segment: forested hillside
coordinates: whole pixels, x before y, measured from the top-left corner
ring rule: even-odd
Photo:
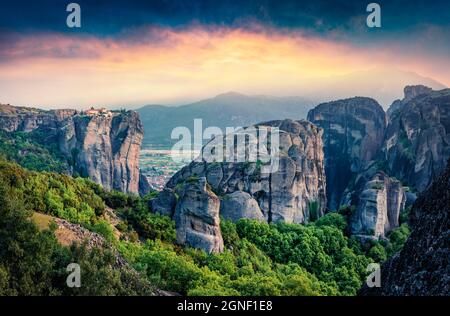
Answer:
[[[99,186],[86,179],[70,177],[53,173],[29,171],[13,163],[0,161],[0,294],[45,295],[146,295],[159,293],[156,288],[188,295],[354,295],[361,286],[366,274],[365,269],[370,262],[381,262],[399,248],[406,238],[408,231],[405,224],[391,234],[391,241],[374,241],[361,244],[355,237],[348,238],[346,215],[350,210],[344,209],[337,213],[329,214],[308,225],[278,223],[270,224],[244,219],[234,224],[228,221],[222,221],[221,226],[226,250],[220,254],[208,254],[203,251],[177,245],[175,241],[175,224],[170,218],[151,213],[146,201],[153,196],[144,198],[117,192],[106,192]],[[61,245],[55,235],[56,223],[49,225],[48,229],[38,228],[31,218],[35,211],[66,220],[98,234],[104,238],[103,246],[76,243],[69,247]],[[73,261],[81,265],[83,286],[74,290],[66,286],[66,266]],[[109,208],[119,217],[114,223],[106,213]],[[126,264],[117,264],[117,256],[124,260]]]

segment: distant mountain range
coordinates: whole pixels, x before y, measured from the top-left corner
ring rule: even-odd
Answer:
[[[182,106],[172,107],[157,105],[148,105],[137,110],[140,115],[145,130],[145,134],[143,146],[148,148],[153,147],[161,148],[168,147],[178,140],[171,140],[171,132],[175,127],[184,126],[193,131],[194,119],[202,119],[203,129],[209,126],[216,126],[221,128],[224,132],[226,127],[232,127],[247,126],[258,122],[276,119],[282,119],[287,117],[295,119],[302,119],[306,118],[308,112],[316,102],[300,97],[249,96],[233,92],[222,94],[213,98]]]
[[[279,97],[264,95],[247,95],[234,92],[230,92],[197,102],[179,106],[148,105],[138,109],[145,131],[143,148],[169,148],[177,141],[171,139],[171,132],[175,127],[184,126],[193,131],[194,119],[199,118],[203,119],[203,128],[210,126],[216,126],[222,129],[228,126],[236,127],[241,126],[248,126],[259,122],[273,120],[290,118],[294,120],[305,119],[309,110],[319,103],[328,101],[348,98],[356,96],[365,96],[373,98],[379,102],[385,110],[389,107],[394,100],[403,98],[403,86],[423,84],[436,90],[445,89],[444,85],[433,79],[421,76],[415,73],[393,69],[378,68],[366,71],[356,72],[342,76],[310,80],[304,83],[298,83],[303,87],[297,90],[301,96],[285,97]],[[280,91],[280,94],[288,94],[290,91]]]

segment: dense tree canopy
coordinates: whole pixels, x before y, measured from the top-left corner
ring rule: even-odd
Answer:
[[[28,208],[29,204],[25,203],[25,192],[5,182],[5,177],[0,177],[0,295],[124,295],[151,294],[152,290],[147,279],[142,278],[130,269],[125,267],[118,267],[113,250],[108,248],[89,248],[83,244],[79,245],[75,244],[68,248],[60,245],[57,240],[54,233],[55,226],[48,230],[40,231],[31,219],[32,211]],[[66,268],[70,263],[77,263],[81,266],[82,276],[82,288],[69,288],[66,284],[67,273]]]
[[[367,265],[372,262],[381,262],[401,248],[410,231],[405,223],[390,233],[390,240],[362,242],[356,238],[347,236],[347,221],[345,212],[328,214],[307,225],[260,222],[243,218],[236,223],[221,220],[221,228],[226,251],[219,254],[208,254],[202,251],[176,245],[175,224],[170,218],[151,213],[148,207],[148,199],[116,192],[107,192],[89,180],[54,173],[29,171],[9,162],[0,160],[0,295],[147,295],[153,292],[152,286],[186,295],[355,295],[365,278]],[[98,233],[105,238],[105,246],[89,247],[85,244],[75,244],[69,247],[62,246],[55,236],[55,227],[39,230],[30,218],[34,211],[62,218]],[[67,265],[74,262],[80,264],[83,275],[81,288],[66,287]],[[114,228],[104,215],[106,207],[113,209],[120,219]],[[123,257],[129,265],[118,265],[118,256]],[[120,239],[114,231],[121,231]]]

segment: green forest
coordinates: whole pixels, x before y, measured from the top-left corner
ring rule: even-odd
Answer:
[[[410,232],[406,222],[390,233],[389,239],[362,243],[355,237],[349,237],[347,229],[348,216],[353,209],[347,208],[332,212],[307,225],[276,223],[269,224],[250,220],[242,219],[235,223],[222,220],[221,227],[226,250],[219,254],[208,254],[203,251],[176,245],[175,223],[169,218],[152,213],[147,203],[157,192],[142,198],[117,192],[107,192],[89,180],[45,171],[32,171],[1,158],[0,163],[0,295],[154,295],[159,289],[189,295],[356,295],[367,275],[366,268],[371,261],[381,263],[401,248]],[[31,218],[36,212],[50,215],[81,226],[104,237],[104,246],[89,247],[86,242],[64,246],[58,240],[55,234],[56,227],[54,223],[41,230]],[[82,285],[79,289],[66,287],[67,265],[74,262],[80,264]],[[112,209],[120,221],[114,225],[104,215],[107,208]],[[127,264],[117,265],[117,257],[124,258]],[[407,214],[402,214],[403,221],[407,218]],[[115,231],[121,232],[119,238]]]

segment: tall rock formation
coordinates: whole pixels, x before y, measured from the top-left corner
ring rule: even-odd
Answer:
[[[417,89],[421,92],[414,98],[415,93],[409,93],[405,95],[404,104],[399,108],[391,113],[390,120],[386,133],[385,142],[383,147],[384,155],[389,173],[419,191],[425,190],[430,184],[444,169],[447,161],[450,156],[450,88],[438,91],[430,91],[426,89]]]
[[[415,194],[406,191],[403,185],[407,185],[414,191],[423,191],[444,168],[447,160],[450,156],[450,90],[433,91],[426,86],[408,86],[404,88],[405,95],[404,99],[395,101],[389,110],[388,126],[383,110],[375,101],[365,98],[355,98],[321,104],[309,112],[308,119],[320,126],[324,129],[325,163],[329,207],[332,211],[342,205],[354,205],[355,211],[351,219],[350,228],[353,234],[375,237],[382,237],[398,224],[398,215],[405,206],[415,199]]]
[[[360,292],[361,295],[410,295],[419,296],[439,295],[450,296],[450,160],[445,171],[426,191],[421,194],[413,206],[411,222],[413,230],[401,251],[382,265],[381,270],[381,287],[377,288],[364,287]]]
[[[149,191],[145,179],[140,178],[139,167],[139,154],[144,132],[141,122],[137,113],[132,111],[124,112],[105,112],[92,115],[88,115],[75,110],[57,110],[47,111],[28,108],[13,107],[8,105],[0,107],[0,129],[9,132],[23,132],[32,134],[43,144],[53,144],[67,160],[67,173],[76,174],[86,177],[101,185],[107,190],[116,190],[128,193],[144,193]]]
[[[309,221],[311,216],[316,217],[322,216],[326,205],[325,184],[325,176],[323,163],[322,138],[322,131],[314,125],[305,121],[283,120],[285,121],[273,121],[256,125],[260,127],[280,130],[278,161],[278,170],[268,172],[260,161],[234,162],[207,162],[203,159],[195,161],[181,170],[168,182],[167,187],[172,189],[183,183],[192,176],[205,177],[215,193],[227,199],[234,200],[234,203],[225,203],[231,206],[238,202],[256,206],[252,199],[256,201],[266,221],[282,221],[298,223],[305,223]],[[235,195],[231,194],[235,192],[245,192],[249,195]],[[231,138],[231,134],[226,137]]]
[[[112,113],[108,115],[84,116],[80,115],[70,116],[61,121],[61,131],[59,139],[60,148],[64,155],[73,159],[74,169],[82,176],[88,177],[95,182],[100,184],[107,190],[116,190],[131,193],[139,193],[139,154],[144,132],[137,113],[132,111],[125,113]]]
[[[406,191],[401,182],[388,176],[384,172],[379,171],[376,164],[373,164],[364,171],[357,175],[354,184],[351,185],[352,190],[347,189],[342,205],[355,205],[355,210],[350,219],[350,234],[377,238],[384,237],[393,229],[399,226],[399,216],[401,211],[405,208],[406,198]]]
[[[174,215],[174,219],[176,223],[177,237],[177,242],[181,244],[186,244],[196,248],[202,249],[209,253],[215,253],[223,251],[224,246],[220,228],[220,215],[219,217],[220,202],[219,198],[213,193],[206,182],[206,178],[201,178],[197,181],[191,181],[184,186],[181,191]]]
[[[193,190],[183,190],[186,186],[190,188],[192,182],[199,178],[205,178],[213,193],[220,197],[220,214],[226,218],[236,221],[241,218],[250,218],[270,222],[283,221],[291,223],[306,223],[323,215],[326,204],[326,188],[322,144],[322,130],[309,122],[301,121],[284,120],[258,124],[255,128],[262,128],[273,132],[279,130],[279,147],[275,156],[278,162],[278,169],[269,169],[270,163],[264,163],[259,160],[250,160],[243,162],[211,162],[203,156],[185,167],[172,177],[158,198],[149,203],[153,211],[174,216],[181,235],[184,235],[183,223],[178,223],[178,217],[173,215],[173,211],[163,206],[165,201],[173,201],[176,195],[181,196],[181,191],[185,200],[190,194],[194,194]],[[255,142],[249,141],[246,148],[255,148],[262,145],[259,141]],[[204,146],[203,153],[213,144],[217,145],[221,140],[216,139]],[[248,131],[247,129],[225,137],[231,139]],[[176,205],[177,210],[182,202],[180,197]],[[202,211],[208,214],[211,210],[206,209]],[[210,207],[206,202],[202,207]]]
[[[335,210],[339,208],[344,191],[358,172],[364,169],[366,164],[370,161],[375,158],[381,147],[386,127],[386,116],[381,106],[373,99],[361,97],[352,98],[320,104],[308,113],[308,120],[324,129],[323,137],[325,158],[325,168],[327,180],[327,191],[328,209]]]

